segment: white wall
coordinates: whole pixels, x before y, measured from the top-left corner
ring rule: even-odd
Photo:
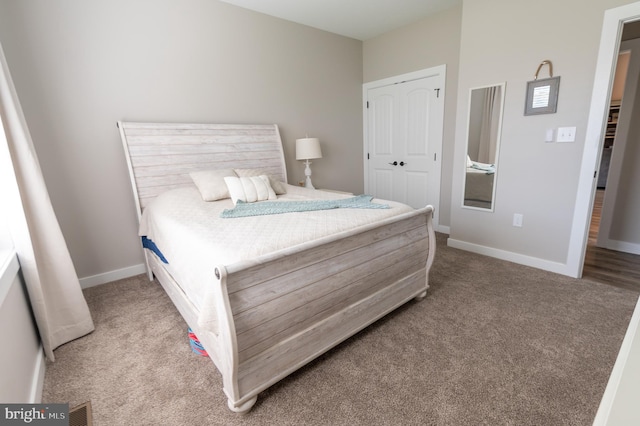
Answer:
[[[450,243],[457,246],[482,251],[553,270],[561,270],[567,259],[570,235],[576,200],[578,181],[601,30],[605,10],[631,2],[619,0],[584,2],[580,0],[521,2],[506,0],[467,0],[463,3],[453,181]],[[494,214],[461,208],[468,98],[469,88],[506,81],[506,95]],[[557,114],[523,116],[526,82],[532,80],[538,64],[547,59],[553,62],[554,76],[561,76]],[[544,143],[545,130],[562,126],[577,126],[577,137],[574,143]],[[523,228],[512,227],[514,213],[523,214]],[[545,77],[547,68],[543,68],[541,77]]]
[[[363,191],[362,146],[362,42],[249,11],[213,0],[124,0],[102,1],[70,0],[0,0],[0,38],[41,164],[52,202],[80,279],[138,265],[143,261],[137,234],[135,214],[123,151],[116,125],[116,120],[236,123],[278,123],[283,139],[290,183],[304,179],[303,165],[295,161],[294,140],[307,134],[321,139],[324,158],[313,162],[315,186],[358,192]]]
[[[0,250],[0,402],[5,403],[37,403],[41,402],[42,386],[44,379],[44,356],[30,308],[22,278],[19,272],[19,265],[15,253]]]
[[[462,6],[458,5],[410,25],[363,42],[363,69],[364,83],[404,74],[445,64],[447,69],[445,90],[446,94],[444,117],[440,207],[439,218],[440,225],[450,226],[450,213],[452,172],[456,110],[459,53]]]

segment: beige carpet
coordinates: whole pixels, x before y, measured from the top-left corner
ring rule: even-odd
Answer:
[[[220,377],[212,362],[190,351],[186,325],[156,281],[151,283],[143,275],[88,289],[85,293],[97,327],[94,333],[56,349],[56,362],[47,364],[43,402],[67,402],[72,406],[91,400],[94,425],[348,425],[591,425],[639,294],[588,281],[574,279],[473,254],[447,247],[443,235],[439,235],[439,247],[431,277],[432,286],[426,299],[406,305],[261,394],[254,408],[244,416],[228,411]]]

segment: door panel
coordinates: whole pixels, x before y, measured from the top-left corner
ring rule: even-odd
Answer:
[[[427,155],[427,144],[424,143],[428,136],[429,99],[430,91],[423,89],[418,89],[406,94],[407,100],[406,148],[407,155]]]
[[[393,118],[396,101],[393,94],[382,92],[373,101],[375,104],[372,110],[375,115],[373,122],[372,143],[372,150],[375,156],[387,155],[391,155],[392,151],[394,132],[393,126],[394,120]]]
[[[389,163],[393,162],[396,133],[395,126],[398,103],[396,93],[387,86],[374,91],[370,100],[369,112],[372,116],[369,122],[370,127],[369,150],[369,174],[370,194],[378,198],[395,199],[394,190],[394,169]]]
[[[393,188],[393,171],[391,170],[379,169],[374,171],[372,179],[375,193],[380,195],[369,194],[379,198],[388,199],[392,199],[394,195]]]
[[[429,173],[414,172],[410,172],[405,172],[406,176],[406,189],[405,191],[407,195],[406,200],[406,204],[413,206],[425,206],[430,204],[426,191],[416,191],[411,188],[429,188]]]

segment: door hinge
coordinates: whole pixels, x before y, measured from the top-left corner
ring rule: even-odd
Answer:
[[[436,159],[437,153],[434,153],[434,161],[436,161]]]
[[[368,110],[369,106],[369,101],[367,101],[366,103],[366,107]]]
[[[368,152],[367,154],[367,160],[371,159],[370,158],[370,154]]]
[[[437,98],[439,98],[439,93],[441,89],[439,88],[434,89],[436,92]]]
[[[596,178],[597,172],[598,171],[594,171],[593,179],[594,178]]]

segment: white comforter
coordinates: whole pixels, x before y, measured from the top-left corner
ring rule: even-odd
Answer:
[[[206,284],[212,282],[213,267],[217,265],[227,266],[309,241],[369,224],[414,210],[406,205],[384,200],[373,201],[389,205],[390,209],[340,209],[238,218],[223,219],[219,217],[223,209],[234,208],[231,199],[209,202],[204,202],[195,186],[169,191],[160,195],[144,210],[139,230],[139,236],[146,236],[154,241],[169,263],[167,268],[196,307],[201,310],[203,304],[208,306]],[[351,196],[287,185],[287,193],[277,197],[281,200],[330,199],[347,198]]]

